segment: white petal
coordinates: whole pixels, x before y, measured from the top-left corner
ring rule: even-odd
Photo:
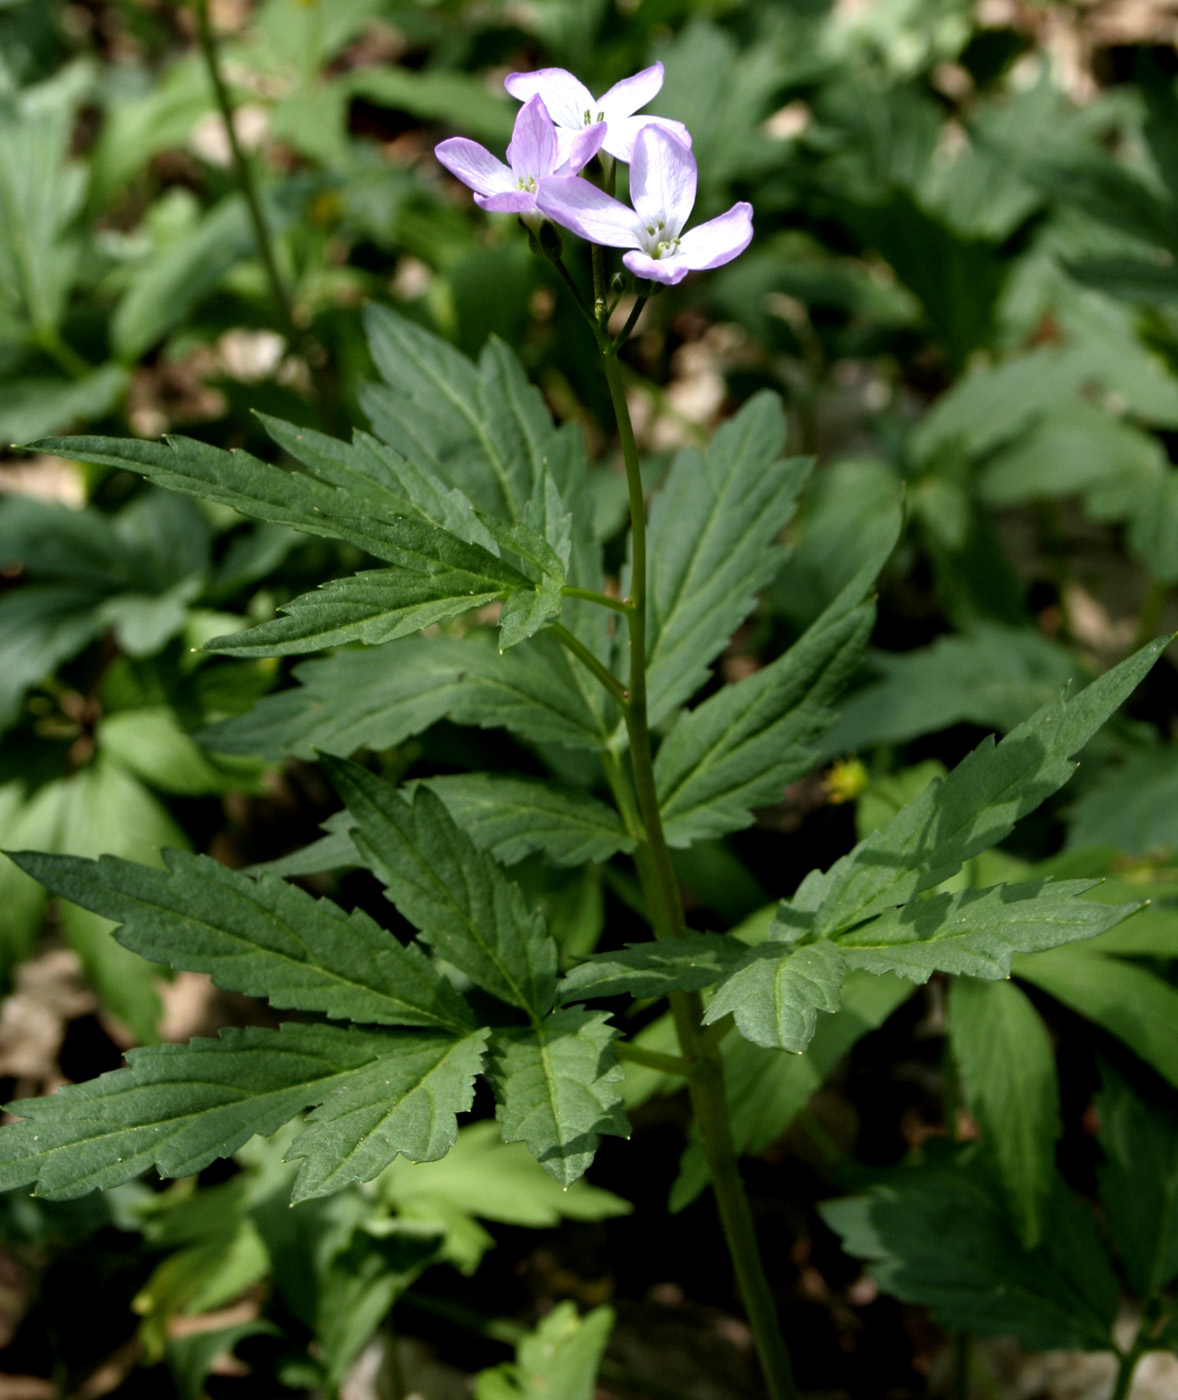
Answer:
[[[652,66],[616,84],[597,102],[597,110],[603,111],[606,122],[628,117],[650,102],[662,87],[664,78],[664,69],[660,61]]]
[[[604,123],[595,123],[573,136],[565,136],[569,146],[565,157],[553,173],[559,175],[577,175],[602,147],[609,130]],[[564,142],[558,132],[558,144],[563,151]]]
[[[752,205],[741,201],[725,213],[690,230],[682,236],[674,258],[692,271],[718,267],[734,259],[747,247],[752,237]]]
[[[646,280],[657,281],[667,285],[675,285],[686,277],[689,269],[673,255],[657,260],[640,251],[632,251],[623,255],[623,263],[636,277]]]
[[[584,179],[549,177],[541,182],[537,194],[537,206],[552,220],[592,243],[619,248],[640,248],[642,244],[637,217],[634,212]]]
[[[435,155],[439,162],[468,187],[483,195],[500,193],[515,187],[515,180],[510,169],[479,144],[466,138],[456,137],[442,142],[435,149]]]
[[[550,174],[555,168],[557,149],[556,133],[545,104],[539,95],[534,95],[526,101],[518,114],[514,125],[512,141],[507,150],[508,160],[516,177],[530,177],[534,179]]]
[[[658,126],[678,139],[690,149],[692,144],[692,138],[686,126],[679,122],[663,118],[639,115],[619,119],[607,118],[609,132],[603,148],[617,159],[627,163],[631,162],[635,138],[644,126]]]
[[[689,216],[695,201],[697,185],[697,166],[692,152],[673,136],[658,126],[646,124],[635,139],[630,176],[630,190],[633,203],[644,225],[655,230],[653,237],[676,238]]]
[[[536,195],[532,191],[514,190],[490,196],[474,195],[475,203],[488,212],[512,212],[522,214],[534,211],[536,207]]]
[[[555,68],[548,68],[525,73],[511,73],[505,80],[505,87],[509,94],[522,102],[537,94],[541,97],[554,123],[559,127],[578,129],[585,125],[584,112],[590,110],[596,115],[592,94],[582,83],[566,70]]]

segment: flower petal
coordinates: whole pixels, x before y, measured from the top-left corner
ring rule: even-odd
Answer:
[[[647,123],[635,139],[630,176],[630,189],[632,201],[644,225],[657,231],[660,223],[664,224],[667,237],[676,238],[693,209],[697,187],[697,165],[691,151],[661,127]]]
[[[507,151],[508,161],[515,176],[536,179],[552,173],[555,167],[557,148],[556,135],[552,120],[542,98],[537,94],[527,100],[518,114],[514,126],[512,140]]]
[[[594,97],[585,86],[568,71],[557,68],[548,68],[525,73],[511,73],[505,80],[506,91],[522,102],[535,95],[541,96],[554,123],[560,127],[578,129],[585,125],[584,112],[590,109],[595,117]]]
[[[725,213],[684,233],[674,255],[675,260],[691,270],[702,270],[720,266],[734,259],[747,247],[752,237],[752,205],[746,202],[739,202]]]
[[[591,243],[620,248],[640,248],[642,244],[637,214],[582,178],[563,178],[553,176],[542,181],[537,192],[537,206],[548,217]]]
[[[686,126],[679,122],[668,119],[639,115],[619,119],[607,118],[608,134],[603,148],[618,160],[628,163],[632,161],[634,142],[640,130],[646,126],[658,126],[669,133],[690,149],[692,145],[692,138]]]
[[[666,285],[674,285],[683,280],[687,275],[689,268],[678,261],[674,255],[657,260],[640,251],[625,252],[622,260],[627,269],[640,279],[660,282]]]
[[[593,158],[606,140],[608,129],[604,123],[594,123],[569,139],[569,146],[566,158],[556,168],[552,173],[559,176],[576,175]],[[563,151],[564,142],[558,132],[558,144]]]
[[[536,210],[536,196],[533,191],[512,190],[508,192],[488,196],[474,195],[475,203],[484,210],[491,212],[504,212],[527,213]]]
[[[462,182],[480,194],[489,195],[515,188],[515,180],[510,169],[479,144],[467,138],[456,137],[445,140],[435,148],[435,155],[439,162]]]
[[[664,71],[661,61],[652,66],[615,84],[597,101],[596,110],[602,111],[607,122],[630,116],[651,101],[663,85]]]

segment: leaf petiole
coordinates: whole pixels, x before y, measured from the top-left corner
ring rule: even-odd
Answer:
[[[603,593],[570,585],[563,585],[561,591],[564,597],[584,600],[623,614],[633,611],[634,604],[629,600],[615,598]]]
[[[560,623],[552,623],[549,629],[559,643],[584,664],[621,706],[628,707],[630,703],[629,693],[615,675],[577,638]]]

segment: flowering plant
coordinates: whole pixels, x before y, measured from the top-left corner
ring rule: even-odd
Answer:
[[[268,872],[232,871],[207,858],[169,852],[163,868],[26,851],[13,859],[52,890],[115,922],[124,947],[299,1014],[285,1023],[129,1053],[127,1068],[13,1107],[20,1120],[0,1129],[0,1190],[35,1182],[41,1195],[65,1198],[126,1181],[149,1167],[183,1176],[290,1122],[295,1199],[320,1197],[382,1175],[398,1156],[431,1163],[450,1151],[480,1075],[490,1083],[502,1139],[522,1143],[563,1187],[585,1174],[603,1135],[629,1135],[619,1080],[628,1064],[687,1087],[698,1158],[713,1191],[772,1400],[799,1395],[737,1162],[753,1135],[731,1114],[727,1084],[737,1055],[805,1051],[823,1014],[854,1004],[875,974],[894,973],[874,1009],[937,972],[1000,982],[1016,956],[1104,933],[1140,907],[1083,899],[1095,881],[1043,879],[963,889],[958,874],[1068,780],[1075,754],[1145,676],[1166,642],[1147,645],[1078,694],[1059,696],[914,797],[825,871],[811,871],[754,937],[689,927],[672,854],[742,829],[812,767],[835,700],[872,634],[875,581],[899,536],[899,511],[889,509],[846,584],[784,656],[689,706],[783,559],[778,539],[793,515],[809,464],[783,458],[785,419],[775,395],[758,394],[700,451],[677,456],[648,523],[642,469],[617,359],[652,291],[738,257],[753,236],[748,203],[686,231],[697,187],[689,135],[668,120],[635,116],[662,84],[658,64],[595,98],[563,69],[511,75],[507,89],[523,101],[505,163],[461,136],[442,143],[437,155],[488,211],[516,212],[563,277],[593,333],[616,416],[629,500],[629,565],[621,581],[608,577],[592,518],[586,450],[575,430],[557,429],[511,352],[492,339],[476,366],[439,338],[379,307],[368,318],[373,357],[383,381],[366,399],[376,431],[344,442],[264,417],[264,428],[305,473],[187,440],[45,439],[38,450],[127,470],[264,520],[345,542],[379,562],[284,604],[281,616],[207,643],[220,654],[256,658],[329,650],[287,691],[219,730],[218,749],[272,744],[283,726],[306,755],[317,752],[345,807],[318,857],[371,870],[413,935],[405,941],[359,907],[349,912]],[[531,853],[559,866],[632,860],[652,940],[565,960],[543,912],[506,867]],[[362,742],[388,750],[439,720],[507,730],[529,751],[529,771],[430,775],[402,788],[348,757]],[[612,334],[604,249],[619,248],[640,292],[619,333]],[[666,1001],[659,1041],[587,1003]],[[594,296],[584,299],[553,225],[589,242]],[[613,197],[618,163],[629,161],[630,208]],[[373,691],[384,697],[378,724],[365,706]]]

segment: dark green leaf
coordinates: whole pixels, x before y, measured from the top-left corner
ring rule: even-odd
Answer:
[[[359,909],[347,916],[338,906],[266,874],[255,880],[204,857],[168,851],[166,872],[107,856],[96,862],[30,852],[13,856],[19,866],[60,895],[122,925],[118,942],[143,956],[181,969],[207,972],[219,987],[268,998],[277,1007],[319,1012],[359,1022],[469,1030],[474,1020],[462,999],[415,946],[403,946]]]
[[[1155,1296],[1178,1276],[1178,1125],[1172,1100],[1147,1099],[1107,1064],[1102,1067],[1103,1090],[1095,1100],[1100,1124],[1099,1140],[1106,1160],[1097,1173],[1108,1232],[1132,1288],[1142,1300]]]
[[[950,985],[948,1011],[949,1040],[960,1079],[965,1105],[980,1126],[982,1146],[992,1160],[1022,1244],[1030,1249],[1042,1239],[1044,1205],[1055,1176],[1055,1144],[1062,1130],[1054,1052],[1046,1027],[1026,996],[1011,981],[985,982],[958,977]]]
[[[1049,952],[1016,959],[1013,965],[1016,976],[1037,986],[1117,1037],[1172,1085],[1178,1087],[1178,990],[1150,971],[1086,948],[1062,948]]]
[[[716,433],[706,455],[691,447],[680,451],[651,510],[649,542],[650,568],[648,616],[648,705],[651,725],[656,725],[690,697],[707,679],[708,669],[779,567],[785,552],[774,543],[793,514],[809,464],[799,459],[782,461],[786,428],[778,397],[765,392],[754,398]]]
[[[824,874],[815,871],[804,880],[793,900],[782,904],[778,919],[786,926],[810,928],[820,936],[837,933],[890,906],[898,906],[953,875],[968,858],[1004,840],[1018,820],[1037,807],[1067,781],[1076,767],[1069,760],[1129,695],[1158,658],[1170,639],[1163,639],[1146,646],[1073,697],[1057,697],[1008,734],[998,745],[986,740],[941,782],[934,782],[897,814],[888,826],[868,837]]]
[[[492,1044],[489,1072],[495,1091],[498,1117],[505,1142],[524,1141],[532,1154],[561,1185],[569,1185],[583,1174],[593,1159],[601,1133],[630,1136],[618,1086],[622,1073],[609,1046],[617,1032],[607,1025],[607,1014],[577,1008],[560,1011],[525,1030],[497,1032]]]
[[[708,1025],[731,1013],[741,1034],[758,1046],[802,1052],[814,1036],[817,1011],[834,1012],[839,1008],[845,965],[838,947],[823,939],[785,954],[778,945],[766,944],[747,951],[737,968],[718,987],[703,1018]]]
[[[218,1039],[127,1052],[129,1066],[80,1085],[63,1088],[47,1098],[22,1100],[10,1107],[21,1121],[0,1129],[0,1190],[35,1181],[38,1194],[61,1200],[126,1182],[153,1165],[165,1176],[193,1176],[215,1159],[229,1155],[256,1133],[266,1137],[301,1111],[327,1101],[336,1092],[345,1092],[356,1070],[396,1054],[419,1037],[410,1032],[380,1034],[323,1025],[288,1025],[277,1031],[255,1028],[224,1031]]]
[[[421,932],[421,937],[486,991],[536,1017],[544,1016],[554,1003],[556,947],[546,931],[542,914],[527,908],[520,888],[458,827],[440,799],[426,788],[417,788],[410,803],[391,786],[355,764],[324,756],[324,766],[353,819],[352,837],[362,857],[385,883],[388,897]]]
[[[379,750],[392,747],[444,717],[460,724],[507,728],[530,742],[597,750],[609,735],[576,683],[569,656],[551,637],[538,636],[525,648],[499,654],[490,633],[477,629],[461,637],[408,638],[389,646],[348,652],[297,667],[298,687],[263,699],[250,713],[210,728],[201,736],[215,751],[277,758],[289,753],[309,759],[317,749],[345,756],[364,746]]]
[[[413,1162],[436,1161],[452,1147],[457,1133],[456,1113],[470,1109],[475,1076],[481,1071],[488,1030],[479,1030],[460,1040],[438,1036],[404,1036],[396,1050],[357,1069],[338,1090],[313,1111],[286,1156],[301,1162],[292,1197],[294,1201],[331,1193],[355,1182],[372,1180],[400,1153]]]
[[[560,1001],[567,1003],[589,998],[627,993],[634,998],[665,996],[672,990],[700,990],[713,984],[744,955],[745,949],[736,941],[719,935],[690,931],[682,937],[661,939],[594,956],[577,966],[560,981],[558,992]]]
[[[1114,1346],[1111,1329],[1121,1293],[1092,1219],[1059,1181],[1046,1205],[1043,1244],[1028,1252],[1022,1248],[996,1190],[977,1169],[960,1163],[901,1169],[864,1195],[826,1204],[820,1212],[851,1255],[871,1261],[869,1272],[882,1288],[903,1300],[927,1306],[942,1325],[985,1335],[1015,1334],[1027,1349],[1081,1348],[1106,1351]]]
[[[479,773],[465,773],[429,779],[424,783],[440,797],[459,825],[499,860],[510,864],[537,850],[559,865],[578,866],[588,861],[605,861],[619,851],[631,851],[636,843],[626,832],[616,810],[583,791],[553,781]]]

